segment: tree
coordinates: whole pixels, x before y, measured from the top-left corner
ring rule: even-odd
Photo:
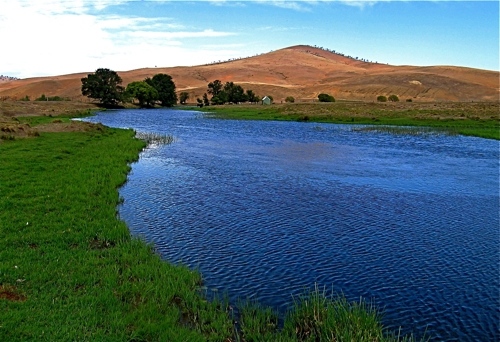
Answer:
[[[286,96],[285,102],[292,103],[296,102],[295,101],[295,100],[293,96],[288,96],[287,98]]]
[[[318,95],[318,100],[321,102],[335,102],[335,98],[328,94],[322,93]]]
[[[101,104],[111,106],[117,105],[122,99],[124,88],[121,86],[122,80],[116,72],[105,68],[99,68],[94,74],[90,74],[86,77],[81,79],[82,85],[82,94],[90,98],[98,100]]]
[[[220,80],[216,80],[214,81],[209,83],[208,86],[207,92],[212,95],[212,97],[219,95],[223,88],[223,85],[221,81]]]
[[[223,92],[227,94],[227,102],[236,103],[242,102],[246,102],[247,101],[247,97],[242,87],[233,83],[234,82],[227,82],[225,83]],[[220,98],[220,93],[219,96]]]
[[[146,78],[145,82],[155,88],[158,93],[158,99],[163,107],[170,107],[176,104],[177,100],[176,87],[170,75],[160,73],[155,75],[151,78]]]
[[[189,98],[189,93],[185,92],[181,92],[179,98],[180,103],[182,104],[186,104],[186,102]]]
[[[205,106],[209,106],[210,104],[207,93],[204,93],[203,96],[203,103]]]
[[[210,100],[212,104],[217,105],[221,105],[226,103],[227,101],[228,103],[228,96],[226,92],[222,91],[221,91],[217,94],[218,95],[212,96],[211,100]]]
[[[154,104],[158,98],[158,93],[155,88],[144,81],[136,81],[128,84],[126,90],[126,95],[135,98],[139,101],[139,105],[142,107],[146,106],[150,107],[154,106]]]
[[[388,97],[381,95],[377,97],[377,101],[380,102],[387,102],[387,98]]]
[[[393,94],[389,96],[388,99],[389,101],[394,102],[398,102],[399,100],[398,96],[394,94]]]
[[[248,101],[252,103],[259,102],[259,98],[252,90],[248,90],[246,91],[247,101]]]

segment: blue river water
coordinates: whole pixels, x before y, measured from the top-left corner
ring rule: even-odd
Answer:
[[[283,311],[293,302],[293,296],[315,286],[343,294],[350,300],[367,299],[382,312],[384,326],[421,338],[424,333],[433,341],[500,341],[499,141],[434,133],[404,134],[360,130],[359,126],[290,122],[220,120],[208,117],[199,112],[168,109],[107,111],[86,119],[113,127],[132,128],[138,131],[173,135],[176,141],[169,145],[151,146],[143,151],[120,192],[125,201],[119,208],[119,215],[128,225],[133,234],[153,243],[163,259],[201,270],[208,291],[227,292],[231,301],[250,298]]]

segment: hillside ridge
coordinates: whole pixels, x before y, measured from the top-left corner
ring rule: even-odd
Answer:
[[[348,56],[333,50],[307,45],[296,45],[254,56],[194,66],[186,66],[147,68],[116,72],[122,77],[124,86],[133,81],[139,81],[158,73],[165,73],[171,75],[179,92],[184,91],[189,93],[191,103],[206,92],[208,83],[217,79],[223,82],[233,82],[253,91],[260,96],[272,95],[275,101],[283,101],[288,96],[292,96],[299,101],[311,101],[317,99],[318,93],[329,93],[339,100],[374,101],[378,95],[396,94],[401,100],[424,101],[499,101],[499,72],[458,66],[397,66],[370,61],[363,58]],[[48,96],[59,96],[75,100],[90,101],[81,95],[81,79],[94,71],[64,75],[11,80],[0,83],[0,99],[38,98],[42,93]]]

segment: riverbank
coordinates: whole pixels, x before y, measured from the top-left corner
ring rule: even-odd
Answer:
[[[326,294],[316,291],[300,299],[294,311],[283,322],[283,329],[278,328],[278,316],[270,310],[253,306],[241,307],[242,314],[237,335],[229,303],[222,300],[207,301],[202,290],[202,276],[197,272],[162,261],[152,247],[131,236],[127,227],[116,215],[116,207],[120,201],[117,188],[126,181],[130,163],[136,160],[145,143],[134,138],[134,132],[80,122],[70,122],[71,118],[87,114],[88,107],[81,112],[65,112],[60,115],[55,111],[48,115],[14,115],[7,118],[14,124],[31,129],[33,134],[20,134],[20,130],[11,132],[8,139],[0,140],[0,276],[0,340],[11,341],[31,340],[44,341],[89,340],[140,341],[302,341],[315,336],[337,336],[337,340],[406,340],[386,335],[376,310],[361,303],[348,303],[342,298],[326,301]]]
[[[459,134],[479,137],[500,140],[500,103],[496,102],[480,103],[419,103],[407,102],[385,103],[347,102],[321,103],[316,102],[312,103],[295,103],[275,104],[267,106],[258,104],[254,105],[239,105],[207,106],[200,109],[219,118],[254,120],[278,120],[348,124],[391,125],[400,126],[430,127],[453,134]]]
[[[11,140],[0,143],[0,179],[0,233],[0,341],[28,340],[49,341],[78,340],[163,340],[167,341],[186,340],[193,341],[222,340],[232,335],[233,327],[225,306],[217,302],[207,302],[200,293],[201,275],[189,269],[163,262],[151,246],[131,237],[125,224],[116,218],[116,206],[119,202],[117,188],[125,181],[129,168],[127,164],[136,160],[144,142],[133,139],[134,131],[112,129],[99,125],[89,126],[82,123],[84,127],[81,132],[42,133],[37,137]]]

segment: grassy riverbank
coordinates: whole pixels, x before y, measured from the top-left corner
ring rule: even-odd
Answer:
[[[320,103],[310,103],[274,104],[270,106],[256,105],[231,105],[202,107],[202,110],[220,118],[235,119],[266,120],[308,121],[314,122],[383,125],[430,127],[449,133],[467,135],[500,140],[500,106],[498,102],[492,103],[375,103],[350,102]]]
[[[116,206],[119,201],[117,187],[125,181],[129,163],[135,160],[144,143],[133,138],[134,132],[95,126],[93,131],[81,132],[42,133],[36,138],[17,139],[0,143],[0,298],[0,341],[28,340],[45,341],[96,340],[117,341],[138,340],[191,341],[222,340],[232,334],[233,328],[224,306],[216,302],[206,302],[198,292],[202,277],[189,269],[162,262],[149,246],[131,237],[125,224],[116,218]]]
[[[402,340],[384,331],[376,311],[363,303],[349,303],[342,298],[330,300],[319,289],[298,298],[294,308],[279,327],[277,314],[256,304],[242,305],[239,330],[235,328],[230,305],[222,300],[207,301],[201,289],[202,279],[200,273],[162,261],[152,247],[130,236],[128,227],[116,217],[116,206],[120,200],[117,189],[126,179],[130,163],[136,160],[145,143],[134,138],[134,132],[78,122],[69,122],[69,118],[83,114],[68,112],[59,117],[41,116],[10,117],[12,121],[35,133],[27,135],[14,133],[0,142],[0,341],[290,341],[327,340],[350,341],[393,341]]]

